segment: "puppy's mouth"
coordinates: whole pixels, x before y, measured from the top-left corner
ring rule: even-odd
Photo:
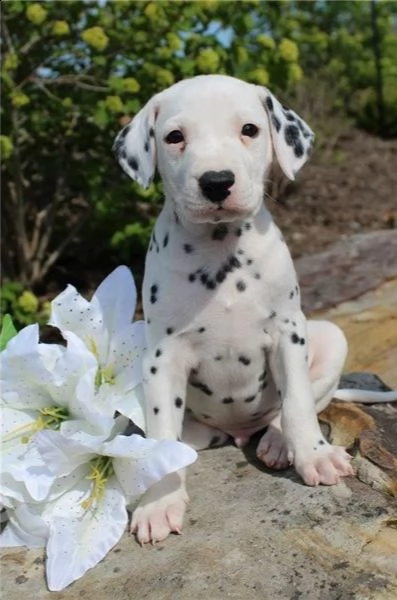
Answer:
[[[242,208],[234,208],[232,209],[221,205],[217,206],[203,207],[200,209],[190,212],[189,219],[193,222],[209,223],[230,222],[240,220],[249,216],[251,216],[252,212]]]

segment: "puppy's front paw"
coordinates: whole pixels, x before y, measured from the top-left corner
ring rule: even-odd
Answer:
[[[351,457],[346,452],[343,447],[336,446],[332,446],[325,442],[321,441],[319,445],[312,449],[304,451],[298,451],[294,453],[294,467],[308,486],[316,486],[320,484],[327,485],[334,485],[339,483],[341,477],[355,474],[350,463]]]
[[[138,541],[141,545],[151,542],[154,543],[164,540],[172,532],[181,533],[186,505],[188,498],[185,488],[178,474],[173,472],[157,483],[148,490],[133,513],[130,528],[131,533],[135,534]]]

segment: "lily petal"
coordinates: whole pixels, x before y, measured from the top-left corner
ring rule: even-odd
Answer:
[[[104,322],[108,331],[112,335],[127,325],[131,323],[135,310],[137,294],[135,283],[130,270],[125,266],[119,266],[100,284],[93,296],[91,303],[94,308],[102,313]]]
[[[42,516],[43,505],[21,503],[17,508],[11,510],[7,510],[8,518],[8,522],[4,530],[0,536],[0,547],[14,547],[18,546],[37,547],[41,548],[45,546],[48,536],[48,526]]]
[[[146,342],[146,337],[145,332],[146,326],[144,321],[138,321],[125,326],[114,334],[111,341],[107,366],[111,369],[114,375],[116,384],[120,389],[127,390],[132,389],[142,381],[142,356],[145,350]]]
[[[146,413],[143,386],[139,385],[132,390],[116,396],[113,400],[114,407],[118,412],[127,417],[138,427],[144,432],[146,429]]]
[[[124,491],[129,496],[136,496],[141,494],[168,474],[174,472],[191,464],[197,459],[197,452],[190,447],[183,443],[171,440],[158,440],[148,439],[134,434],[128,437],[118,435],[111,441],[103,444],[103,454],[114,457],[113,462],[113,467],[118,480]]]
[[[58,476],[68,475],[81,465],[90,461],[97,454],[96,450],[101,446],[96,437],[84,434],[84,444],[63,436],[59,431],[45,430],[36,434],[33,441],[40,455],[50,471]]]
[[[80,577],[89,569],[96,565],[120,539],[126,527],[128,520],[124,497],[114,478],[107,482],[103,497],[96,504],[94,509],[84,510],[81,505],[82,497],[89,493],[89,482],[81,482],[80,489],[75,489],[64,495],[56,502],[51,520],[49,538],[47,546],[47,562],[46,567],[48,588],[52,591],[59,591]]]

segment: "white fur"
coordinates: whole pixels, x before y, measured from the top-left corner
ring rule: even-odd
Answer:
[[[348,349],[342,332],[329,322],[307,322],[301,310],[297,278],[288,249],[263,202],[266,176],[274,154],[285,172],[291,179],[308,158],[313,138],[310,128],[293,112],[283,107],[267,89],[224,76],[203,76],[179,83],[152,98],[116,139],[115,150],[121,164],[128,174],[145,186],[151,181],[157,163],[164,185],[165,203],[155,227],[146,260],[143,296],[148,348],[144,362],[144,380],[147,409],[148,436],[160,439],[181,437],[197,448],[221,444],[231,435],[241,447],[253,433],[269,426],[258,446],[257,455],[268,467],[285,468],[291,461],[307,485],[334,484],[343,476],[353,473],[345,450],[328,444],[322,434],[315,414],[329,403],[335,393]],[[131,527],[141,543],[163,539],[169,532],[181,530],[186,498],[183,472],[165,479],[148,492],[134,514]],[[232,171],[236,179],[223,202],[209,201],[199,184],[200,176],[209,171]],[[185,139],[178,143],[166,143],[169,132],[181,131]],[[258,126],[258,135],[250,137],[241,133],[246,123]]]

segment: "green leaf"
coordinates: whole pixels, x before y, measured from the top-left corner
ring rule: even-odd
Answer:
[[[17,335],[17,331],[14,326],[11,316],[9,314],[5,314],[3,320],[2,328],[0,334],[0,351],[3,351],[6,347],[8,343],[13,337]]]

